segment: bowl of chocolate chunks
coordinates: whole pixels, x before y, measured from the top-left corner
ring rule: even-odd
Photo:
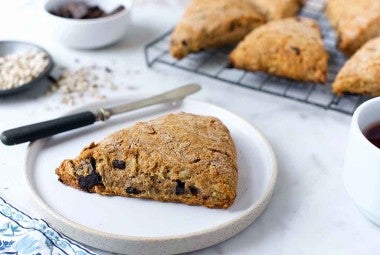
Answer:
[[[130,15],[132,4],[132,0],[109,0],[105,1],[97,0],[48,0],[44,6],[44,12],[46,20],[46,24],[49,30],[51,36],[62,44],[68,47],[80,49],[94,49],[107,46],[117,42],[125,37],[130,23]]]

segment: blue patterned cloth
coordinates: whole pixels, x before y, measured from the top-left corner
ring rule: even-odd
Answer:
[[[45,221],[39,219],[35,219],[20,211],[9,204],[5,200],[0,197],[0,254],[15,255],[96,255],[95,253],[91,252],[77,243],[69,239],[50,227]]]

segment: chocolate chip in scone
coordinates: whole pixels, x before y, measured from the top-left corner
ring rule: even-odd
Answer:
[[[230,24],[228,28],[229,31],[231,32],[242,26],[241,22],[238,20],[234,20],[236,21],[232,21]]]
[[[89,168],[89,172],[91,173],[95,172],[96,168],[96,162],[95,158],[91,157],[90,160]]]
[[[121,160],[113,160],[112,163],[113,168],[120,169],[125,169],[126,165],[126,162]]]
[[[234,65],[232,61],[228,61],[228,62],[225,67],[225,68],[229,69],[234,68]]]
[[[102,183],[102,179],[100,175],[94,171],[92,173],[86,176],[78,176],[78,184],[81,189],[87,191],[87,192],[91,190],[94,186]]]
[[[187,40],[182,40],[181,42],[183,46],[187,47],[188,45],[188,44]]]
[[[300,55],[301,51],[298,47],[291,46],[291,48],[295,53],[296,55]]]
[[[190,162],[193,163],[197,163],[201,161],[201,159],[199,158],[195,158],[195,159]]]
[[[189,189],[192,195],[197,195],[199,192],[198,188],[197,188],[194,186],[190,186]]]
[[[176,195],[183,195],[185,192],[185,183],[179,180],[176,180],[177,186],[176,184],[176,189],[175,191]]]
[[[127,186],[126,191],[128,194],[132,194],[136,195],[141,193],[141,191],[134,187],[128,187]]]

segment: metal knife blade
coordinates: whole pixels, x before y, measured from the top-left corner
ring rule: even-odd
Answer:
[[[183,99],[187,96],[192,94],[200,90],[201,86],[197,84],[189,84],[164,93],[137,101],[116,106],[109,108],[99,108],[92,111],[86,111],[43,122],[33,124],[12,129],[2,132],[0,136],[1,141],[6,145],[13,145],[44,138],[49,136],[85,126],[90,125],[100,120],[104,121],[115,115],[146,107],[157,104],[178,101]]]
[[[97,115],[97,119],[102,120],[106,120],[112,116],[115,115],[142,108],[157,104],[182,100],[183,98],[200,90],[201,86],[197,84],[189,84],[173,90],[154,96],[141,100],[109,108],[100,108],[95,110],[93,114]]]

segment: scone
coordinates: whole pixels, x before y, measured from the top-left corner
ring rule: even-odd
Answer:
[[[267,21],[275,20],[295,16],[303,5],[305,1],[301,0],[251,0],[252,3],[255,4],[260,12],[263,13],[266,18]]]
[[[328,0],[325,9],[325,13],[330,23],[335,29],[337,33],[338,40],[337,44],[342,51],[347,54],[352,54],[362,46],[367,41],[380,35],[380,0]]]
[[[230,61],[233,67],[251,71],[262,71],[274,75],[301,81],[325,83],[327,77],[328,55],[324,48],[319,27],[316,21],[306,18],[287,18],[287,19],[272,21],[254,30],[249,34],[245,38],[230,54]]]
[[[369,41],[352,56],[344,65],[338,74],[332,86],[333,92],[339,95],[346,93],[357,94],[363,94],[375,96],[380,96],[380,37],[378,37]]]
[[[201,205],[212,208],[227,208],[233,204],[236,195],[238,172],[235,146],[228,130],[221,121],[214,117],[196,115],[184,113],[166,115],[147,122],[140,122],[129,128],[117,131],[98,143],[92,143],[83,149],[79,156],[71,160],[64,160],[56,170],[59,180],[65,184],[84,191],[98,193],[104,195],[116,195],[129,197],[144,198],[170,202],[180,202],[192,205]]]
[[[181,20],[174,30],[171,36],[171,40],[170,51],[173,57],[180,59],[192,52],[197,52],[204,49],[218,47],[239,42],[247,34],[252,30],[265,22],[263,15],[258,12],[255,6],[250,3],[249,0],[192,0],[189,4]]]

